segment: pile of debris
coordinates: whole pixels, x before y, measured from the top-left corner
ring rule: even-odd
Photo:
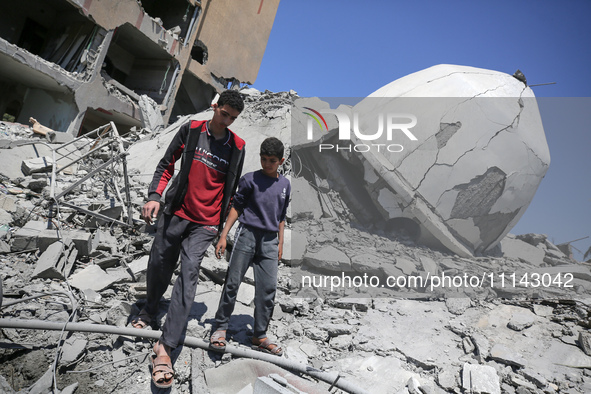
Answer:
[[[542,235],[507,236],[493,254],[468,258],[420,245],[406,226],[378,228],[358,223],[342,194],[296,176],[293,155],[283,171],[291,177],[293,191],[284,258],[279,267],[278,294],[269,333],[286,349],[283,357],[268,356],[259,360],[246,358],[252,326],[254,287],[252,273],[247,273],[229,329],[231,347],[224,355],[199,347],[208,338],[228,262],[214,258],[212,246],[203,260],[200,281],[186,334],[186,344],[173,352],[176,375],[173,392],[212,393],[249,393],[275,386],[276,392],[461,393],[582,393],[591,391],[591,360],[590,311],[591,273],[588,264],[574,261]],[[149,392],[152,388],[148,363],[156,331],[129,329],[129,321],[141,308],[145,294],[145,272],[154,229],[142,223],[138,215],[153,171],[175,130],[186,120],[211,118],[211,110],[181,119],[158,134],[149,135],[130,145],[108,124],[97,130],[95,134],[53,146],[25,126],[2,122],[0,129],[10,142],[1,143],[0,256],[3,296],[0,342],[0,387],[2,392],[69,393]],[[250,89],[245,92],[247,109],[232,126],[250,147],[245,172],[258,169],[257,145],[268,135],[279,136],[291,150],[289,119],[295,92],[269,93]],[[39,322],[35,329],[8,327],[7,321]],[[169,288],[156,321],[160,324],[165,320]],[[77,324],[93,325],[90,332]]]

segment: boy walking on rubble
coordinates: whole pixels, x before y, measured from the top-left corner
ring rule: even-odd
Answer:
[[[160,209],[160,199],[168,183],[173,176],[176,161],[182,158],[179,172],[167,191],[163,214],[157,225],[157,231],[150,254],[147,273],[147,301],[141,312],[132,322],[134,328],[144,328],[152,323],[158,311],[158,305],[169,284],[180,254],[180,274],[173,287],[170,304],[160,338],[153,348],[152,365],[152,380],[157,387],[168,388],[173,384],[174,373],[170,356],[173,349],[179,345],[182,333],[186,329],[188,316],[195,296],[200,265],[205,252],[223,225],[230,199],[237,186],[244,160],[245,142],[228,128],[239,115],[245,106],[239,92],[228,90],[222,93],[216,103],[212,105],[214,115],[210,121],[191,121],[181,126],[158,165],[148,191],[148,201],[142,209],[142,216],[149,225]]]
[[[218,309],[215,317],[217,328],[210,338],[210,348],[223,351],[227,345],[226,334],[230,317],[234,309],[239,287],[249,266],[253,265],[255,283],[253,348],[272,354],[280,356],[283,352],[280,346],[268,339],[266,332],[273,312],[277,281],[278,259],[282,258],[285,217],[291,190],[290,182],[282,175],[278,173],[278,168],[284,161],[284,147],[281,141],[273,137],[269,137],[262,142],[260,149],[261,170],[245,174],[240,180],[226,223],[216,247],[216,256],[220,259],[226,248],[228,232],[237,219],[241,223],[236,231],[235,240]]]

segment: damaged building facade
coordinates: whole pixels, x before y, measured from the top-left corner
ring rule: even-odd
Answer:
[[[247,0],[237,3],[230,0],[171,0],[164,2],[153,0],[24,0],[17,2],[3,2],[0,6],[0,113],[5,120],[26,124],[31,117],[51,129],[79,136],[112,121],[123,135],[134,127],[150,127],[149,112],[162,116],[157,123],[166,124],[181,115],[196,113],[207,108],[216,94],[226,89],[255,81],[280,0]]]

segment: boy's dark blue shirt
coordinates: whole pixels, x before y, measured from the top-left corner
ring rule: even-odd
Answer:
[[[291,191],[291,186],[289,181],[283,175],[279,174],[277,178],[273,178],[266,175],[260,170],[248,173],[241,178],[238,185],[238,189],[234,197],[233,206],[240,212],[239,221],[244,224],[252,227],[269,231],[275,232],[279,231],[279,223],[285,219]]]

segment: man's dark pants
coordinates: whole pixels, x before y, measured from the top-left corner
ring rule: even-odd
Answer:
[[[185,329],[196,291],[200,265],[205,252],[218,232],[210,226],[204,226],[181,218],[177,216],[163,214],[159,220],[157,231],[150,254],[147,273],[147,302],[144,310],[151,316],[156,316],[158,312],[158,303],[169,285],[180,254],[181,270],[173,288],[166,319],[163,325],[160,342],[174,349],[179,345],[182,333]]]

